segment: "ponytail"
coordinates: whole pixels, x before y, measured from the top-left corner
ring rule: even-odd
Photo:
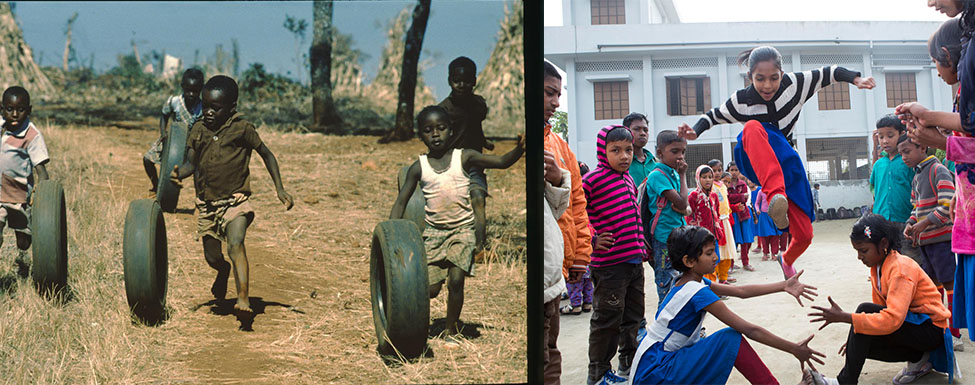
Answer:
[[[741,67],[748,67],[748,77],[750,77],[758,63],[766,61],[773,61],[777,68],[782,72],[782,57],[778,50],[770,46],[759,46],[739,53],[737,60],[737,64]]]

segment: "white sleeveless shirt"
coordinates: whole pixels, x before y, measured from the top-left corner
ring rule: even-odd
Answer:
[[[432,168],[426,155],[419,155],[419,161],[421,168],[420,184],[425,200],[425,225],[440,229],[450,229],[473,223],[474,219],[469,192],[469,177],[462,168],[462,149],[453,149],[448,169],[440,172]]]

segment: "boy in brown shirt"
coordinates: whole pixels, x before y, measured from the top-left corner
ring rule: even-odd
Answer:
[[[275,186],[278,198],[289,210],[293,205],[293,200],[283,187],[276,158],[262,141],[251,123],[245,120],[236,110],[238,94],[238,86],[234,80],[226,76],[219,75],[211,78],[204,86],[202,96],[202,116],[192,127],[187,139],[187,151],[183,165],[175,168],[171,176],[173,183],[179,186],[179,181],[192,174],[197,195],[198,236],[202,236],[205,260],[218,273],[210,290],[216,299],[222,300],[226,294],[230,268],[233,267],[238,298],[234,308],[239,314],[252,313],[248,295],[248,264],[245,251],[244,240],[247,228],[254,218],[254,213],[248,201],[251,191],[249,184],[249,164],[251,152],[255,149],[263,160]],[[233,265],[227,263],[221,252],[222,241],[227,241],[227,250]]]

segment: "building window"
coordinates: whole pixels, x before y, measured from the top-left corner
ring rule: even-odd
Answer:
[[[625,24],[625,7],[624,0],[591,0],[591,25]]]
[[[886,85],[887,107],[892,108],[906,102],[911,102],[917,100],[916,82],[914,73],[885,73]]]
[[[622,81],[618,82],[594,82],[595,120],[623,119],[629,112],[628,87],[628,82]]]
[[[668,111],[668,115],[674,116],[695,115],[703,113],[711,108],[711,104],[710,85],[709,78],[699,76],[697,77],[683,77],[667,78],[666,85]]]
[[[846,110],[850,109],[850,99],[849,84],[845,82],[836,82],[818,91],[818,100],[819,110],[823,111],[828,110]]]
[[[843,180],[868,179],[870,174],[870,163],[867,151],[867,137],[838,137],[836,138],[811,138],[806,140],[808,179],[812,181]]]

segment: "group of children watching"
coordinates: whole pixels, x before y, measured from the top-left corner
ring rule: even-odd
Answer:
[[[874,213],[866,213],[853,227],[849,238],[859,260],[871,270],[872,301],[860,305],[854,313],[846,313],[829,297],[829,307],[813,306],[812,322],[852,324],[844,350],[846,363],[837,378],[826,377],[812,366],[825,356],[807,347],[812,336],[797,342],[786,341],[738,317],[719,300],[719,296],[753,297],[785,290],[800,302],[816,295],[815,288],[799,282],[794,263],[810,244],[819,194],[810,188],[802,162],[792,145],[791,132],[803,103],[824,87],[841,80],[863,89],[873,89],[875,81],[838,65],[791,73],[783,73],[781,56],[774,47],[760,47],[740,54],[739,64],[746,66],[752,84],[704,115],[692,127],[683,123],[677,131],[659,130],[653,166],[646,166],[650,153],[644,152],[630,121],[602,128],[597,137],[598,167],[582,179],[593,250],[589,271],[594,285],[590,326],[588,383],[725,383],[733,366],[752,383],[778,383],[742,336],[794,355],[803,365],[803,384],[856,383],[866,359],[909,363],[893,380],[896,384],[910,383],[934,369],[954,376],[953,350],[961,348],[959,328],[975,328],[975,265],[975,138],[975,76],[975,52],[961,56],[960,36],[975,28],[975,2],[939,0],[932,5],[952,17],[964,15],[945,23],[928,43],[941,78],[950,84],[961,81],[955,113],[931,111],[916,103],[906,103],[878,122],[877,141],[884,152],[874,166],[870,180],[875,196]],[[687,143],[715,124],[745,123],[727,170],[717,160],[693,170],[696,188],[688,194],[685,155]],[[733,286],[726,273],[736,252],[733,238],[745,269],[752,271],[747,254],[757,234],[764,260],[776,255],[786,280],[773,284]],[[659,301],[654,320],[638,325],[645,309],[641,260],[651,262]],[[710,313],[731,327],[706,336],[701,327],[704,313]],[[788,105],[772,114],[749,115],[754,105]],[[954,173],[929,151],[929,147],[944,149],[955,167]],[[619,349],[619,367],[614,371],[609,363]],[[566,311],[576,315],[575,302]]]

